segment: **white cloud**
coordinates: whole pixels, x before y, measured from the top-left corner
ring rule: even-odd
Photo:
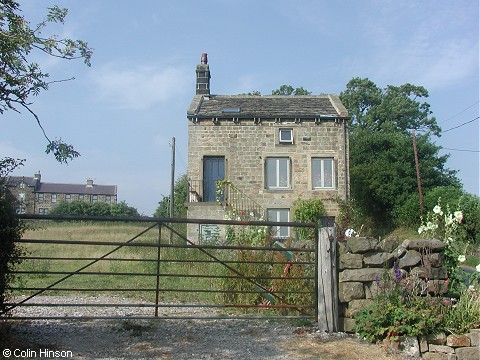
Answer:
[[[145,109],[160,103],[165,102],[187,91],[191,76],[183,69],[171,66],[164,67],[144,66],[128,67],[115,64],[109,64],[104,66],[99,70],[94,72],[93,76],[96,92],[99,99],[112,104],[116,107],[122,109]]]
[[[427,87],[429,89],[444,88],[472,76],[478,76],[478,37],[472,31],[475,23],[471,14],[453,4],[443,3],[438,7],[432,4],[408,3],[383,3],[380,9],[381,17],[366,19],[364,31],[368,34],[369,42],[369,53],[361,65],[371,77],[384,80],[387,84],[393,84],[409,82]]]

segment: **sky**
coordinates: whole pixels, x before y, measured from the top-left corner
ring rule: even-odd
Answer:
[[[284,84],[305,88],[314,94],[329,93],[340,94],[353,77],[368,78],[381,87],[408,83],[424,86],[429,92],[428,102],[438,123],[445,132],[440,138],[431,139],[442,148],[440,155],[450,154],[446,167],[458,171],[458,176],[469,193],[479,195],[479,3],[474,0],[366,0],[362,1],[290,0],[169,0],[120,1],[116,0],[19,0],[23,15],[34,25],[43,19],[47,8],[56,4],[69,9],[65,25],[55,24],[44,31],[45,36],[52,34],[86,41],[94,50],[91,68],[80,61],[67,61],[33,53],[31,58],[50,74],[50,80],[76,79],[52,84],[49,90],[32,99],[32,110],[37,113],[49,138],[62,140],[74,146],[82,156],[66,165],[58,164],[53,157],[44,153],[47,142],[32,116],[25,111],[19,114],[11,111],[0,115],[0,157],[26,158],[26,164],[14,172],[15,176],[31,176],[40,169],[44,183],[83,183],[90,177],[97,184],[118,186],[118,199],[138,209],[140,214],[152,216],[164,195],[170,194],[171,154],[172,137],[176,143],[176,178],[187,171],[187,110],[195,92],[195,70],[202,53],[207,53],[210,67],[212,94],[232,95],[254,91],[267,95]]]

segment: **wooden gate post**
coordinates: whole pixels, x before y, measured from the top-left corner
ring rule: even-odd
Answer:
[[[336,252],[337,244],[334,222],[334,217],[322,217],[320,220],[320,226],[318,230],[318,255],[317,260],[318,272],[318,276],[317,280],[318,284],[318,301],[317,305],[318,313],[318,323],[319,331],[331,333],[338,331],[339,316],[338,315],[338,283],[337,260]]]

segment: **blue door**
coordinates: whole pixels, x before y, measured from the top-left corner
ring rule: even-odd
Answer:
[[[204,202],[216,202],[216,182],[224,179],[225,175],[225,157],[204,157],[203,162],[203,196]]]

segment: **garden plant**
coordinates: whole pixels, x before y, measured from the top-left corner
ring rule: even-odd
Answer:
[[[475,267],[466,267],[462,265],[466,261],[469,248],[472,244],[465,238],[467,233],[463,227],[463,212],[458,210],[452,212],[448,206],[443,210],[439,203],[428,213],[418,229],[418,234],[424,238],[441,240],[444,244],[444,263],[448,273],[448,279],[444,281],[449,285],[447,294],[441,295],[429,293],[428,288],[428,279],[422,279],[412,275],[398,267],[397,261],[391,271],[385,271],[384,278],[377,278],[375,282],[377,292],[372,305],[359,311],[356,316],[356,331],[363,337],[373,342],[382,340],[386,338],[397,339],[401,336],[416,336],[442,332],[449,334],[462,334],[480,326],[480,260]],[[350,228],[346,233],[347,237],[356,233]]]

